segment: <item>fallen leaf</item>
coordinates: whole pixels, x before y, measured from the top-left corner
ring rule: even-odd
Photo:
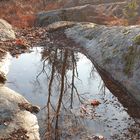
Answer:
[[[23,45],[24,43],[25,42],[20,39],[16,39],[16,42],[14,42],[18,45]]]
[[[102,104],[97,100],[95,99],[91,101],[91,105],[95,106],[99,106],[97,105]]]
[[[83,112],[84,110],[85,114],[87,111],[85,107],[83,106],[81,108]]]

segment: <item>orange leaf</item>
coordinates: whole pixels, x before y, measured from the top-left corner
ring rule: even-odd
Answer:
[[[102,104],[97,100],[95,99],[91,101],[91,105],[95,106],[99,106],[97,105]]]
[[[17,39],[15,43],[18,45],[24,45],[24,41],[20,39]]]

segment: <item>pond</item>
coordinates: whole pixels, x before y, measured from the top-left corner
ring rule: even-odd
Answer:
[[[129,110],[134,110],[133,113],[137,114],[134,108],[126,108],[116,95],[109,90],[104,83],[91,61],[84,55],[78,52],[74,51],[69,48],[62,49],[53,47],[52,48],[44,47],[38,47],[33,49],[28,53],[22,54],[17,57],[13,57],[11,63],[6,85],[10,88],[20,93],[28,100],[33,104],[37,105],[41,107],[41,111],[37,115],[39,123],[40,129],[40,136],[42,140],[83,140],[98,139],[104,137],[104,139],[110,140],[115,139],[115,140],[126,139],[140,139],[140,118],[138,115],[137,117],[132,115]],[[98,101],[101,103],[99,105],[95,106],[91,104],[94,101]],[[123,100],[123,93],[121,96]]]

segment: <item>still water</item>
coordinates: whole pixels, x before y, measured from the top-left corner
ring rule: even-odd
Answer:
[[[94,136],[102,136],[106,139],[125,140],[125,139],[136,140],[140,138],[140,118],[133,117],[128,113],[130,108],[125,108],[120,102],[105,86],[100,76],[91,62],[86,56],[78,52],[69,49],[45,48],[38,47],[33,49],[30,53],[21,54],[18,58],[12,58],[10,69],[8,76],[7,86],[12,89],[20,93],[28,100],[33,104],[37,105],[41,107],[41,111],[37,115],[39,123],[40,129],[40,135],[42,140],[80,140],[78,139],[88,140],[93,139]],[[101,104],[95,107],[90,104],[90,102],[95,99],[98,100]]]

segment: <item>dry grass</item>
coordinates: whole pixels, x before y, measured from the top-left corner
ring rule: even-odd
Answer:
[[[40,12],[41,11],[47,11],[51,10],[58,9],[64,6],[67,1],[67,0],[56,1],[50,0],[2,0],[4,1],[0,1],[0,18],[2,18],[6,20],[14,26],[19,28],[32,27],[34,24],[36,20],[36,13]],[[128,25],[128,21],[126,19],[118,18],[112,15],[104,15],[102,11],[102,9],[100,9],[99,14],[95,17],[99,24],[104,24],[112,26],[115,25]],[[138,24],[140,23],[140,19],[138,19],[136,24]]]
[[[36,13],[44,10],[47,11],[59,8],[64,4],[61,2],[53,2],[55,1],[44,3],[43,0],[9,0],[7,1],[0,1],[0,18],[2,18],[6,20],[13,25],[13,26],[22,28],[26,27],[30,27],[34,24],[36,17],[35,15]]]

